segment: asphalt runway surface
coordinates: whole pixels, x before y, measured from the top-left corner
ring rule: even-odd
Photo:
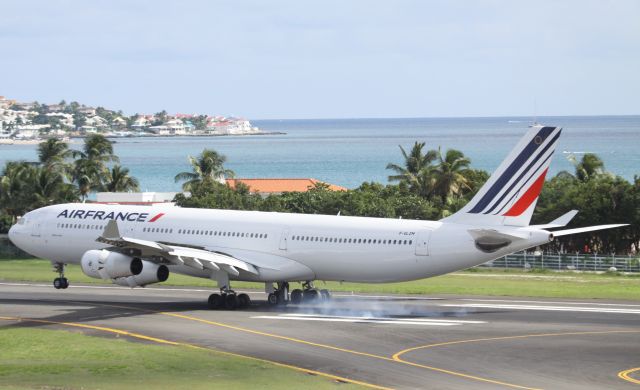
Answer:
[[[55,290],[49,284],[0,283],[0,327],[21,326],[74,329],[89,334],[111,337],[134,334],[133,340],[152,343],[165,341],[183,343],[260,358],[378,387],[391,388],[466,389],[516,388],[523,389],[628,389],[640,385],[640,304],[620,301],[481,297],[384,296],[335,293],[331,302],[275,308],[267,305],[263,293],[251,292],[252,305],[249,309],[232,311],[214,311],[207,309],[206,299],[214,289],[162,288],[134,289],[104,286],[72,286],[66,290]]]

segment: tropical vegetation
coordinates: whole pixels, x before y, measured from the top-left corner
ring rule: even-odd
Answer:
[[[463,207],[489,178],[487,171],[472,169],[470,160],[459,150],[425,150],[425,144],[416,142],[408,153],[400,146],[403,163],[391,163],[386,166],[393,173],[388,177],[391,184],[365,183],[355,189],[344,191],[330,191],[326,185],[319,184],[305,192],[293,192],[263,197],[242,186],[233,188],[214,180],[200,180],[189,183],[190,197],[180,193],[175,199],[177,204],[184,207],[195,207],[304,213],[435,220],[448,216]],[[586,154],[579,160],[574,158],[575,172],[561,172],[547,182],[541,194],[532,223],[546,223],[573,209],[581,210],[568,227],[573,227],[614,223],[628,223],[632,225],[624,228],[563,237],[548,245],[550,250],[567,252],[630,253],[639,251],[640,239],[640,177],[636,177],[633,183],[605,171],[603,162],[596,155]],[[192,177],[200,177],[195,165]]]
[[[192,168],[192,172],[187,171],[178,173],[174,178],[175,182],[185,181],[183,184],[183,190],[187,191],[200,184],[212,182],[224,182],[226,178],[233,177],[235,173],[231,170],[225,169],[223,165],[226,161],[226,156],[222,155],[211,149],[205,149],[198,157],[189,156],[189,161]]]
[[[0,231],[7,231],[9,226],[14,223],[17,217],[33,209],[57,203],[84,201],[91,192],[100,191],[139,191],[138,180],[131,176],[128,169],[116,164],[119,160],[113,151],[113,143],[101,135],[92,135],[85,138],[83,146],[80,150],[70,150],[68,144],[57,139],[48,139],[38,145],[38,162],[9,161],[0,172]]]
[[[263,197],[240,184],[232,188],[224,181],[235,173],[224,167],[227,157],[209,148],[189,160],[192,170],[178,173],[174,178],[186,192],[175,197],[178,206],[302,213],[435,220],[448,216],[463,207],[489,178],[487,171],[472,169],[470,159],[458,150],[425,149],[425,143],[416,142],[408,152],[400,146],[402,162],[388,164],[389,184],[366,182],[354,189],[343,191],[331,191],[327,185],[318,184],[306,192],[293,192]],[[547,246],[555,251],[572,252],[625,253],[638,252],[640,244],[640,177],[635,177],[633,183],[607,172],[601,159],[595,154],[584,154],[581,159],[570,157],[575,166],[572,172],[563,171],[548,180],[541,194],[532,223],[546,223],[573,209],[581,210],[569,227],[614,223],[630,223],[626,228],[562,237]],[[49,204],[87,199],[88,194],[97,191],[139,191],[139,185],[128,169],[119,165],[110,141],[99,135],[87,137],[81,150],[71,150],[61,141],[49,140],[38,147],[39,162],[8,162],[0,176],[0,231],[6,231],[15,218],[29,210]]]

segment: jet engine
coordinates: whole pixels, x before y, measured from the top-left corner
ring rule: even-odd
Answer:
[[[114,283],[124,286],[133,287],[142,287],[154,283],[163,282],[167,280],[169,275],[169,270],[166,265],[160,265],[147,261],[142,260],[142,272],[136,275],[114,279]]]
[[[89,250],[82,255],[81,262],[81,266],[82,270],[86,275],[94,278],[111,279],[126,277],[140,274],[143,270],[143,262],[140,258],[128,256],[120,253],[106,250]]]

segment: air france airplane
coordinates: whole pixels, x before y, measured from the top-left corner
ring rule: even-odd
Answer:
[[[458,212],[439,221],[409,220],[264,212],[93,204],[62,204],[45,207],[27,213],[10,229],[9,236],[14,244],[35,256],[50,259],[59,276],[54,281],[54,288],[65,289],[69,284],[63,273],[66,264],[79,264],[86,275],[111,281],[120,285],[135,287],[166,281],[171,272],[215,280],[221,292],[209,296],[209,307],[232,309],[249,306],[250,302],[247,294],[235,294],[230,285],[231,280],[264,282],[269,304],[299,303],[330,299],[330,292],[313,287],[314,280],[378,283],[408,281],[441,275],[475,266],[514,252],[548,243],[558,236],[616,227],[625,225],[605,225],[557,231],[548,230],[566,226],[578,211],[571,211],[545,226],[529,224],[562,128],[532,126],[471,201]],[[302,282],[302,289],[289,290],[289,282]]]

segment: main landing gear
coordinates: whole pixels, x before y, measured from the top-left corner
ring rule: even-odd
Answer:
[[[295,289],[289,294],[289,282],[277,282],[277,288],[269,294],[267,300],[270,305],[285,305],[289,303],[294,304],[324,302],[331,300],[331,295],[329,291],[325,289],[318,289],[313,286],[313,281],[305,281],[302,285],[303,289]]]
[[[295,304],[325,302],[330,301],[331,295],[328,290],[315,288],[312,281],[305,281],[302,285],[302,289],[295,289],[289,293],[289,282],[277,282],[275,289],[272,283],[266,283],[267,301],[270,306],[284,306],[290,303]],[[215,310],[228,310],[243,309],[249,307],[251,303],[250,297],[244,293],[237,294],[236,292],[230,289],[227,284],[220,288],[220,293],[211,294],[208,299],[208,307]]]
[[[225,287],[220,289],[221,291],[218,295],[218,293],[211,294],[208,299],[208,304],[210,308],[215,310],[224,309],[230,310],[241,309],[249,307],[251,302],[250,297],[244,293],[238,294],[234,291]]]
[[[62,263],[53,263],[54,271],[55,272],[59,273],[59,277],[55,278],[53,282],[53,285],[55,289],[65,289],[69,287],[69,283],[67,278],[65,277],[64,276],[64,269],[65,265]]]

